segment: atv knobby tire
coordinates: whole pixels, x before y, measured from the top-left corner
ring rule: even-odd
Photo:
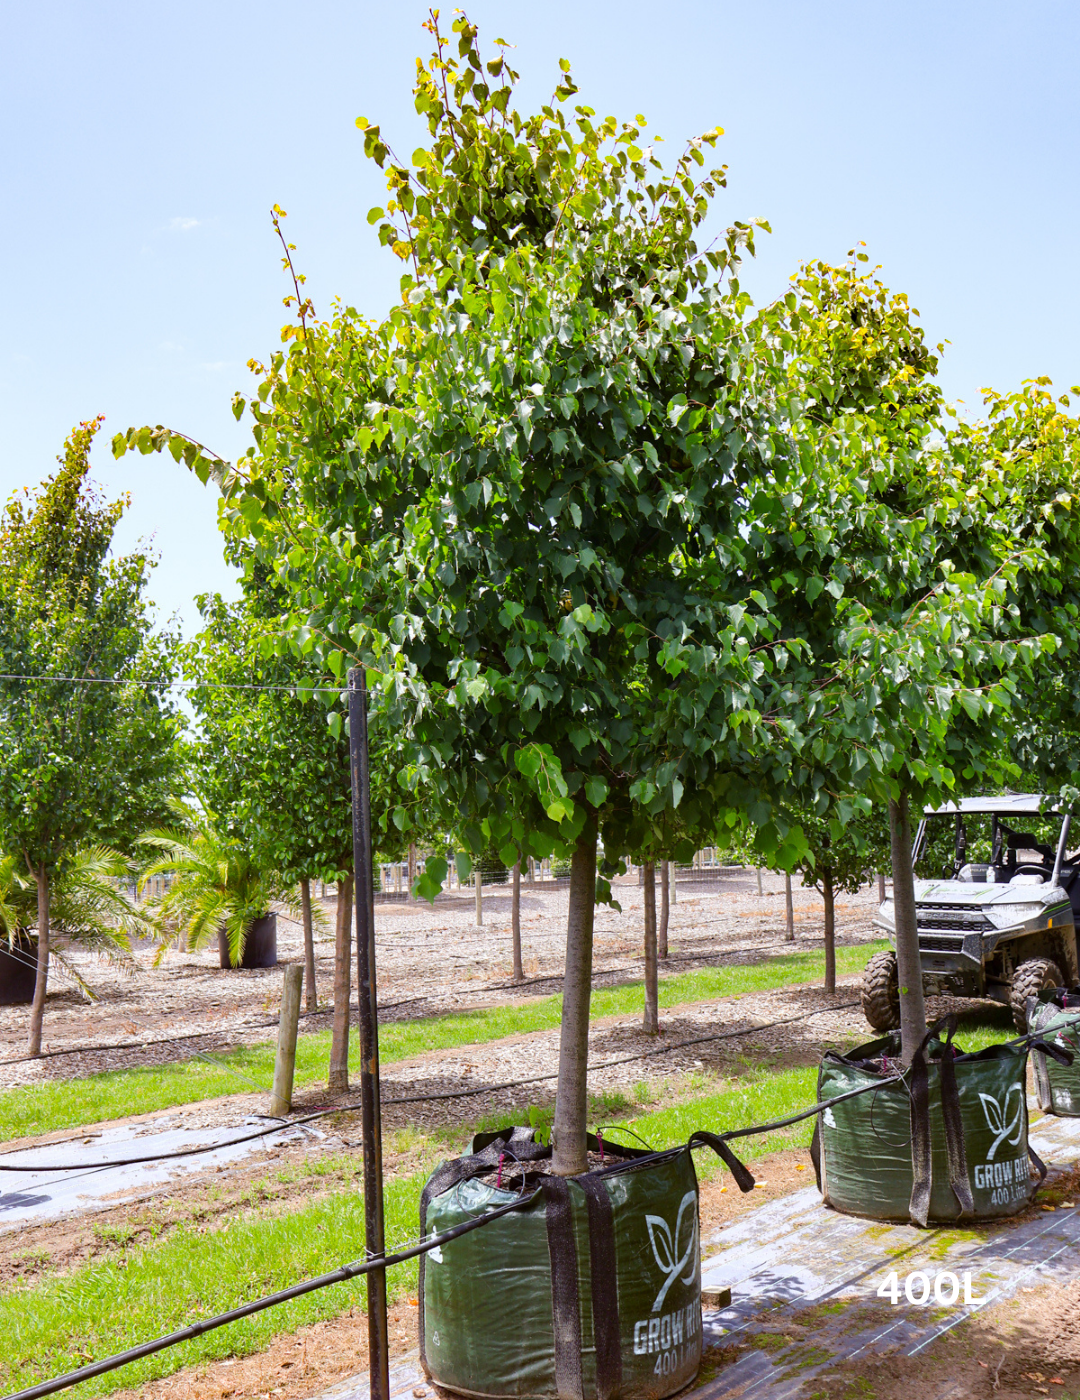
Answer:
[[[882,1033],[900,1028],[900,1009],[897,960],[894,951],[884,951],[872,956],[864,971],[861,992],[861,1002],[864,1016],[872,1028]]]
[[[1016,1029],[1021,1035],[1028,1031],[1026,1007],[1028,998],[1037,996],[1040,991],[1064,985],[1063,975],[1055,962],[1045,958],[1032,958],[1020,964],[1013,977],[1010,992],[1010,1005]]]

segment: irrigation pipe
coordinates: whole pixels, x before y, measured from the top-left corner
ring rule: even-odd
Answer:
[[[778,1026],[839,1010],[847,1009],[861,1004],[853,1001],[741,1029],[717,1033],[676,1042],[670,1045],[656,1047],[588,1066],[587,1073],[594,1073],[613,1067],[708,1042],[750,1035]],[[480,1095],[552,1080],[558,1078],[558,1071],[548,1074],[494,1085],[474,1086],[467,1089],[383,1100],[383,1107]]]
[[[330,1114],[357,1110],[357,1103],[343,1103],[295,1119],[283,1120],[277,1125],[219,1143],[180,1150],[176,1152],[87,1164],[76,1162],[56,1165],[5,1164],[0,1160],[0,1172],[43,1172],[79,1169],[92,1170],[162,1161],[209,1152],[256,1139],[319,1119]],[[746,1036],[793,1022],[857,1006],[856,1000],[745,1028],[710,1034],[648,1049],[588,1066],[587,1072],[591,1073],[709,1042]],[[548,1074],[491,1085],[476,1085],[463,1089],[382,1100],[382,1107],[439,1101],[497,1093],[509,1089],[549,1081],[558,1077],[557,1071]],[[19,1148],[12,1153],[30,1151],[34,1148]]]
[[[251,1030],[278,1027],[279,1019],[272,1019],[263,1022],[253,1023],[243,1023],[238,1026],[215,1028],[152,1040],[104,1043],[78,1046],[43,1052],[35,1056],[25,1056],[0,1060],[0,1069],[6,1066],[73,1054],[96,1053],[118,1050],[142,1049],[212,1036],[231,1036]],[[387,1010],[429,999],[422,996],[384,1004],[380,1010]],[[332,1004],[313,1011],[301,1011],[300,1018],[330,1015],[333,1011]]]
[[[395,1254],[378,1256],[364,1261],[357,1261],[261,1298],[49,1380],[11,1394],[5,1400],[36,1400],[197,1337],[224,1325],[314,1291],[401,1263],[430,1251],[474,1229],[482,1227],[510,1212],[531,1204],[539,1194],[538,1188],[529,1195],[463,1223]]]

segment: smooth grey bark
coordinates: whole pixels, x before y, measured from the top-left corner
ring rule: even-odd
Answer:
[[[670,900],[669,896],[670,874],[670,865],[669,861],[663,861],[660,868],[661,874],[660,884],[661,898],[657,942],[658,957],[662,960],[666,960],[669,956],[668,935]]]
[[[907,795],[904,791],[898,801],[889,801],[889,816],[896,948],[900,1005],[902,1060],[909,1065],[925,1033],[926,1016],[918,938],[911,851],[911,837]]]
[[[793,895],[791,877],[790,872],[785,872],[785,941],[794,941],[795,937],[794,924]]]
[[[826,866],[822,872],[822,891],[824,906],[825,979],[825,990],[829,993],[835,992],[836,986],[835,933],[835,905],[832,869]]]
[[[474,874],[475,904],[475,925],[480,928],[483,924],[482,897],[482,876],[478,867]]]
[[[880,872],[877,875],[877,886],[879,903],[883,903],[886,898],[886,882],[884,873]]]
[[[351,873],[338,883],[337,911],[335,938],[334,1007],[328,1089],[331,1095],[345,1094],[349,1089],[348,1057],[350,1021],[351,972],[352,877]]]
[[[596,827],[591,819],[578,839],[571,862],[566,952],[557,1090],[553,1135],[553,1173],[563,1176],[578,1175],[587,1169],[586,1131],[588,1038],[591,985],[596,874]]]
[[[757,885],[757,890],[758,896],[763,896],[763,890],[761,868],[756,866],[755,870]]]
[[[512,909],[513,981],[520,982],[524,980],[521,945],[520,906],[521,864],[519,859],[514,865],[512,871]]]
[[[311,900],[311,880],[306,877],[300,880],[304,950],[304,976],[305,1010],[313,1013],[317,1008],[317,992]]]
[[[408,898],[410,902],[415,902],[416,898],[414,887],[417,879],[417,848],[415,843],[410,843],[408,850]]]
[[[38,941],[35,989],[31,1007],[28,1040],[28,1054],[34,1056],[40,1055],[47,984],[50,949],[50,883],[47,869],[43,864],[36,873],[38,922],[37,931]]]
[[[652,861],[644,863],[644,1001],[643,1028],[646,1033],[655,1035],[659,1033],[658,1011],[657,924],[655,890],[655,865]]]

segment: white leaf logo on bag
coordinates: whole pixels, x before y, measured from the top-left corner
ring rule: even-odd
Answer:
[[[986,1156],[987,1161],[993,1161],[998,1148],[1004,1140],[1011,1146],[1019,1145],[1023,1132],[1022,1112],[1023,1106],[1023,1098],[1021,1086],[1015,1083],[1006,1093],[1002,1103],[990,1095],[980,1092],[979,1096],[988,1126],[996,1136]],[[1011,1096],[1017,1094],[1017,1103],[1014,1117],[1006,1122]],[[1008,1136],[1016,1129],[1015,1137]]]
[[[684,1195],[679,1207],[673,1232],[664,1217],[646,1214],[645,1219],[654,1258],[665,1280],[652,1306],[653,1314],[661,1311],[664,1301],[671,1286],[689,1265],[681,1282],[692,1283],[697,1265],[695,1253],[698,1229],[696,1192],[690,1191]],[[690,1236],[682,1255],[677,1254],[686,1212],[690,1210]]]

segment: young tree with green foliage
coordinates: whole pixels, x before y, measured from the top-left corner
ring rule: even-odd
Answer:
[[[251,403],[257,446],[233,467],[168,429],[130,430],[115,449],[168,450],[223,489],[223,525],[291,595],[293,635],[340,681],[351,661],[363,663],[432,784],[433,803],[475,857],[493,839],[508,865],[523,856],[572,856],[554,1168],[572,1174],[584,1166],[585,1080],[594,898],[610,896],[595,868],[598,835],[609,859],[648,848],[647,825],[674,809],[689,832],[738,812],[758,828],[771,864],[786,869],[806,846],[782,813],[796,806],[841,828],[860,810],[889,801],[899,841],[908,801],[1000,773],[1017,669],[1053,643],[1025,634],[1003,604],[1019,579],[1042,567],[1043,554],[999,511],[995,485],[979,478],[974,516],[962,492],[941,494],[934,365],[906,305],[852,267],[805,270],[787,298],[754,316],[737,282],[738,261],[754,230],[739,224],[703,253],[695,240],[725,175],[693,176],[719,131],[694,140],[668,176],[645,143],[642,121],[620,125],[581,106],[567,119],[568,64],[551,103],[530,117],[516,111],[505,52],[482,62],[473,25],[456,19],[457,55],[432,20],[436,51],[414,90],[432,139],[405,164],[365,121],[365,151],[388,171],[389,203],[371,218],[405,266],[401,303],[376,325],[344,306],[321,323],[296,280],[296,314]],[[951,564],[947,541],[959,528],[979,536],[980,567],[964,573]],[[912,989],[904,1045],[922,1035]],[[432,894],[445,868],[436,860],[420,884]]]
[[[199,782],[210,805],[260,867],[277,872],[287,886],[300,885],[307,972],[308,1010],[315,1010],[314,948],[310,881],[336,881],[338,891],[335,941],[334,1022],[329,1079],[334,1093],[348,1090],[352,919],[352,819],[349,745],[338,714],[329,708],[338,691],[281,641],[273,592],[265,581],[250,580],[246,598],[232,604],[210,594],[198,599],[205,626],[182,653],[184,674],[195,683],[188,694],[199,721],[199,742],[194,750]],[[423,794],[396,741],[375,712],[370,723],[373,841],[390,860],[403,858],[410,842],[427,831]]]
[[[824,986],[827,993],[836,991],[835,933],[835,897],[838,892],[856,893],[870,878],[871,871],[884,865],[891,855],[886,814],[880,808],[855,816],[838,831],[832,822],[801,814],[799,824],[807,842],[807,851],[792,867],[801,873],[804,885],[810,885],[821,893],[823,899],[825,966]]]
[[[0,680],[0,830],[6,851],[17,853],[36,889],[37,977],[28,1033],[29,1054],[40,1053],[51,944],[53,892],[80,849],[102,843],[127,851],[139,831],[163,813],[173,780],[176,719],[165,699],[169,668],[163,645],[153,638],[144,593],[151,561],[141,552],[111,561],[107,557],[124,503],[104,504],[87,482],[90,445],[100,419],[78,426],[67,441],[58,472],[36,491],[11,498],[0,521],[0,671],[15,679]]]

